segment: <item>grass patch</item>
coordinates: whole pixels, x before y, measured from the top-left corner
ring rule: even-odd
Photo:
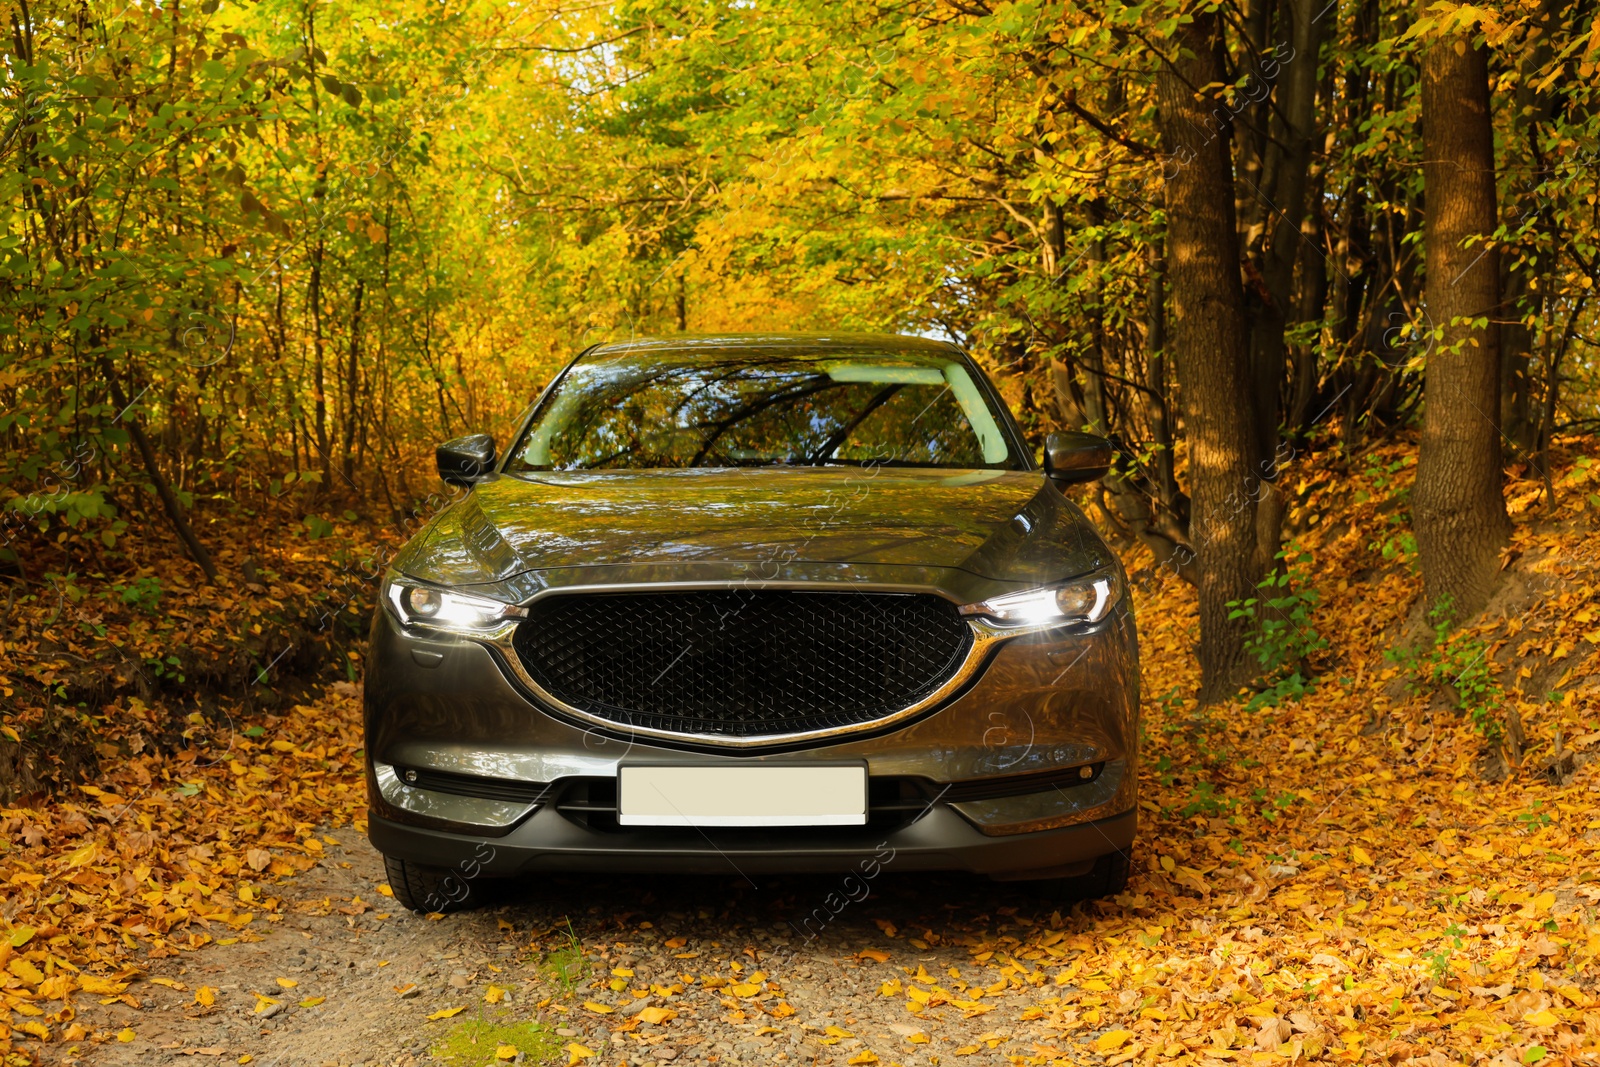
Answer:
[[[570,995],[587,975],[588,967],[581,943],[568,919],[565,944],[547,953],[542,962],[543,969],[560,987],[564,994]]]
[[[551,979],[558,983],[564,994],[570,994],[587,974],[587,963],[580,947],[567,946],[549,952],[542,962],[544,969]]]
[[[513,1046],[524,1055],[524,1062],[537,1063],[555,1055],[560,1050],[560,1039],[549,1029],[535,1022],[491,1022],[480,1018],[457,1023],[432,1050],[434,1055],[448,1067],[481,1067],[499,1062],[496,1058],[497,1049],[504,1045]]]

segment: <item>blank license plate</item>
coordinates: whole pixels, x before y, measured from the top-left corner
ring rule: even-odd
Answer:
[[[765,826],[864,825],[866,821],[867,773],[865,765],[829,766],[673,766],[623,765],[619,771],[619,822],[623,825],[696,826]]]

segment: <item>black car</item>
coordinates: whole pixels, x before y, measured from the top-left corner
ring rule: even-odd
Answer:
[[[440,474],[468,489],[394,558],[372,626],[365,694],[371,841],[385,857],[395,898],[412,909],[443,910],[470,904],[483,879],[569,871],[696,872],[961,869],[1001,879],[1068,878],[1079,895],[1114,893],[1125,884],[1136,821],[1138,645],[1122,566],[1060,484],[1100,477],[1111,457],[1105,440],[1082,434],[1051,434],[1040,470],[989,380],[958,347],[896,335],[668,337],[592,347],[567,365],[516,429],[503,455],[485,434],[440,446]]]

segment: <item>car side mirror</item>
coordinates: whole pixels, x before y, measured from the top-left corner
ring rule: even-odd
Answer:
[[[1078,431],[1051,432],[1046,439],[1044,455],[1044,471],[1050,479],[1060,484],[1072,484],[1097,480],[1105,476],[1110,468],[1113,452],[1111,443],[1105,437]]]
[[[436,462],[439,475],[447,484],[468,487],[474,485],[489,473],[495,461],[496,455],[495,442],[490,434],[474,434],[453,439],[437,446],[436,451]]]

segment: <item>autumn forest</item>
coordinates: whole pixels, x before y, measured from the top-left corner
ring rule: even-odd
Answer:
[[[598,1],[7,0],[0,96],[0,587],[0,1047],[5,1063],[144,1063],[197,1054],[242,1063],[913,1063],[1332,1062],[1576,1064],[1600,1054],[1600,776],[1600,466],[1600,4],[1592,0],[1267,0]],[[1069,492],[1123,556],[1143,652],[1140,828],[1127,892],[1077,907],[1010,884],[890,873],[815,940],[773,936],[827,881],[566,884],[565,895],[442,920],[403,913],[366,843],[360,687],[378,580],[399,546],[462,493],[434,473],[434,445],[469,432],[504,435],[570,358],[599,340],[754,331],[892,332],[955,340],[990,374],[1035,450],[1056,429],[1104,434],[1116,450],[1109,474]]]

